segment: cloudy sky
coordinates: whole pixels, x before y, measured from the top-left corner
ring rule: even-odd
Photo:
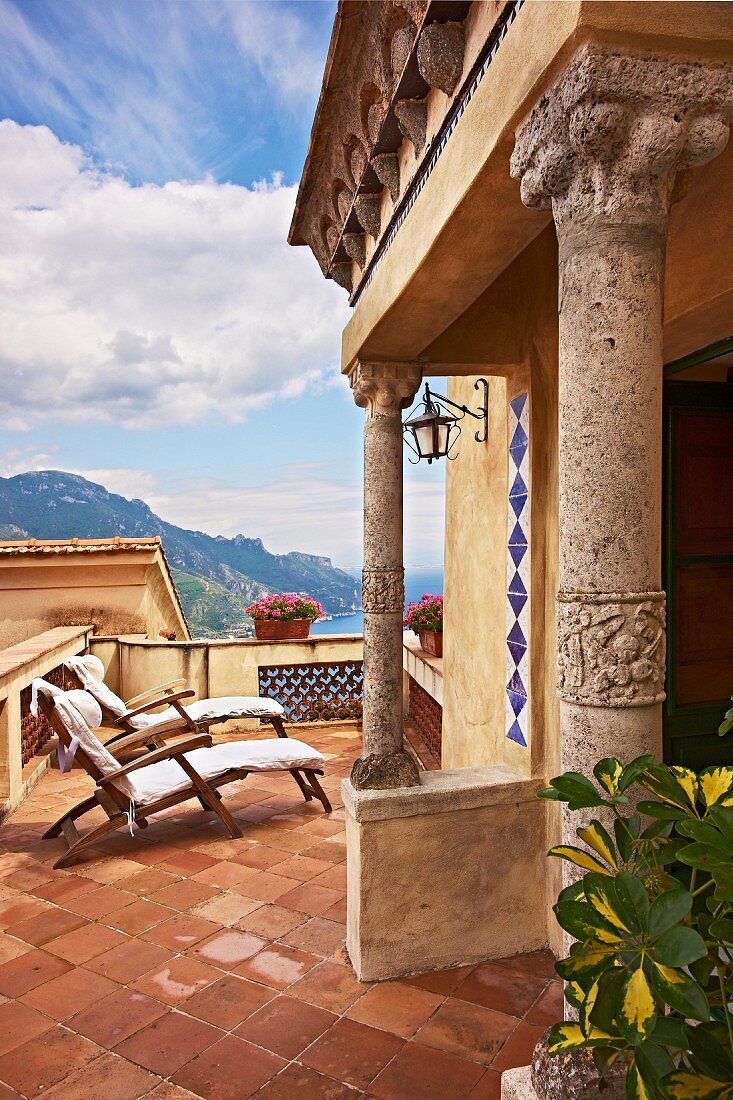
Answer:
[[[79,472],[124,495],[142,497],[167,520],[211,533],[261,536],[270,550],[327,553],[340,565],[358,565],[361,558],[361,414],[338,372],[340,334],[349,312],[344,291],[323,277],[308,250],[289,248],[286,240],[336,6],[329,0],[63,0],[0,0],[0,374],[0,477],[45,467]],[[406,559],[409,565],[436,565],[442,559],[442,471],[420,467],[406,468]]]

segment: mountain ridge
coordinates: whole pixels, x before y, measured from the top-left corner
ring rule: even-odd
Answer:
[[[307,592],[322,603],[327,614],[348,614],[360,606],[359,584],[354,577],[332,565],[329,557],[294,551],[281,555],[269,553],[260,538],[238,534],[232,538],[179,527],[162,519],[140,498],[128,499],[76,474],[46,469],[0,478],[0,538],[14,540],[31,537],[42,539],[161,536],[193,634],[239,634],[246,628],[245,607],[264,592],[289,590]]]

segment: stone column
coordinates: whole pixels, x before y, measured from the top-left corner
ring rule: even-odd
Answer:
[[[715,157],[726,146],[733,89],[730,66],[624,54],[612,47],[589,45],[580,50],[519,130],[511,166],[526,206],[552,208],[559,243],[560,499],[560,591],[558,595],[558,664],[563,768],[587,772],[596,760],[613,754],[626,761],[644,752],[661,756],[661,703],[664,697],[665,643],[665,596],[661,590],[662,410],[662,339],[665,256],[669,208],[690,184],[691,169]]]
[[[420,383],[421,371],[414,364],[358,363],[350,375],[355,402],[366,411],[364,434],[364,561],[362,595],[364,618],[363,756],[354,763],[351,780],[355,789],[384,789],[419,784],[418,771],[411,757],[403,749],[402,650],[402,624],[404,597],[403,538],[403,441],[401,411],[410,404]]]

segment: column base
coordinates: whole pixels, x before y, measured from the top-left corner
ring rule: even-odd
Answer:
[[[504,1071],[501,1076],[501,1100],[538,1100],[537,1094],[532,1084],[531,1075],[532,1066],[528,1065]]]
[[[373,753],[356,760],[353,766],[351,776],[351,785],[358,790],[382,790],[418,786],[420,785],[420,778],[417,766],[411,756],[403,751],[389,754],[379,754]]]

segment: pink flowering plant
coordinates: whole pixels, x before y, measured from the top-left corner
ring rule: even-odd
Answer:
[[[443,595],[424,594],[420,601],[410,603],[403,621],[403,626],[410,628],[417,634],[421,631],[428,631],[436,633],[443,633]]]
[[[307,595],[299,593],[283,593],[263,596],[246,608],[247,614],[254,620],[279,620],[283,621],[301,619],[316,620],[324,616],[324,609],[320,603]]]

